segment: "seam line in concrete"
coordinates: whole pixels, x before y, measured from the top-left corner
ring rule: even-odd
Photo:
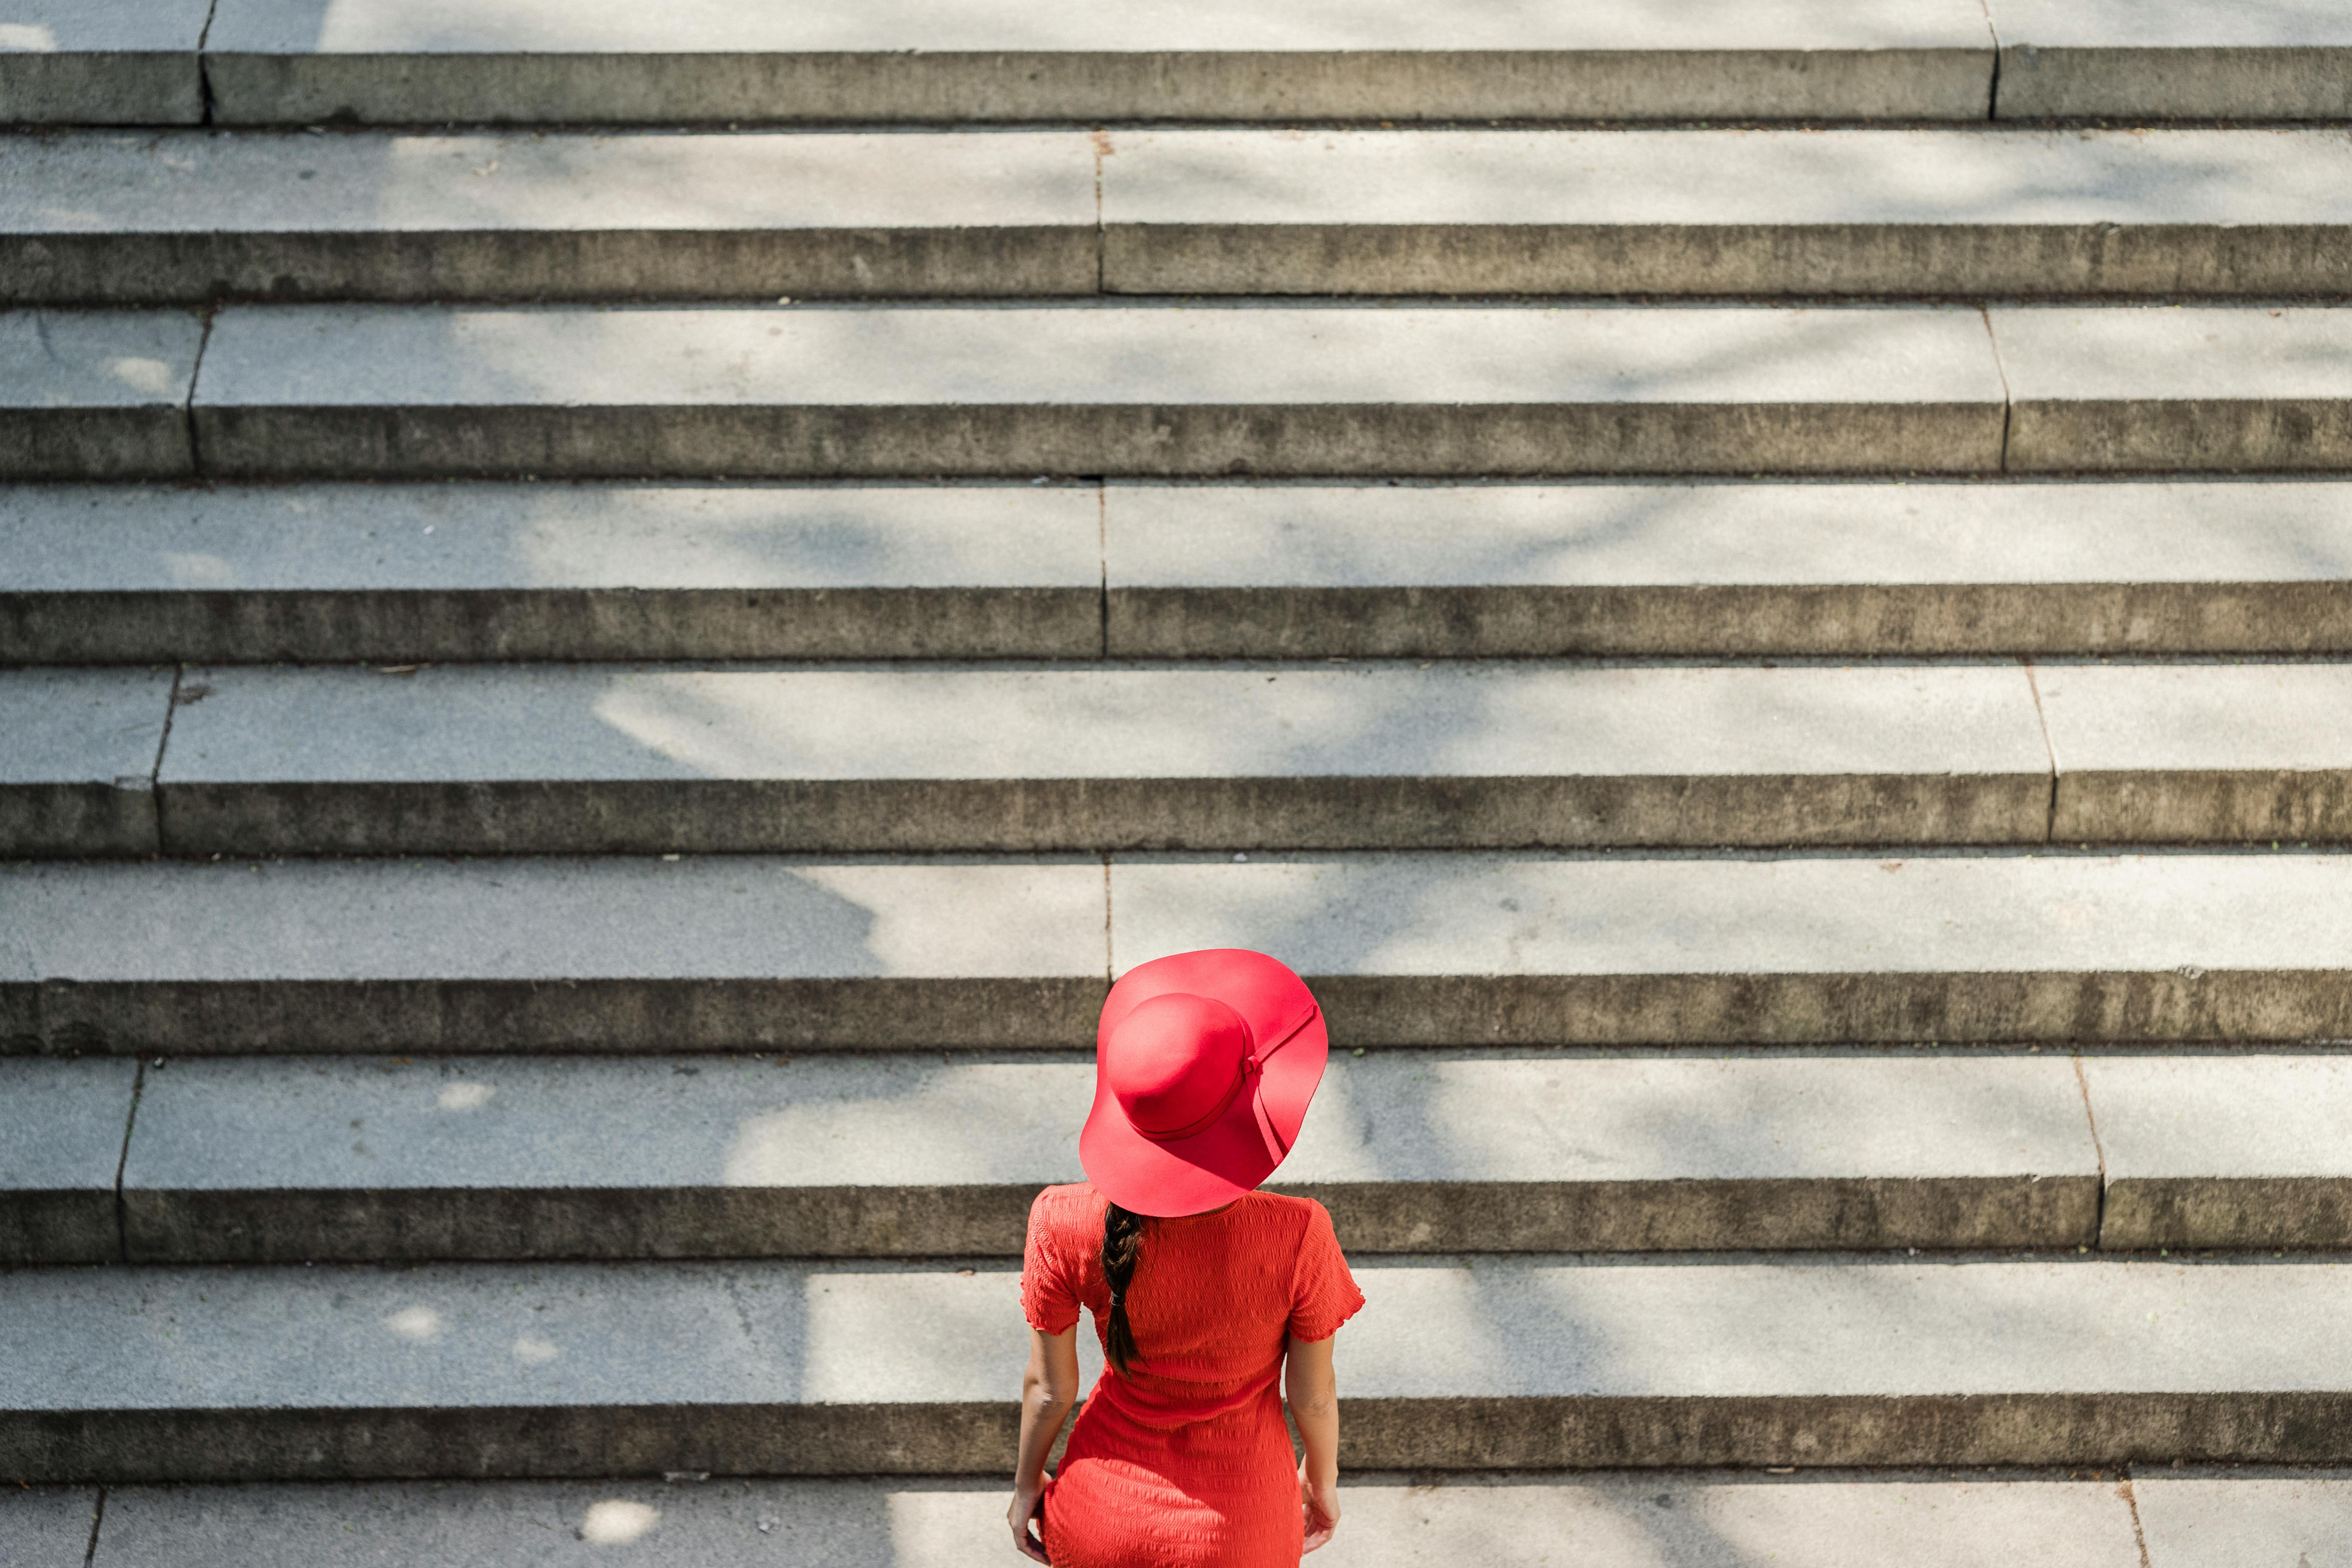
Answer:
[[[1107,659],[1110,657],[1108,591],[1108,543],[1107,502],[1108,478],[1097,481],[1099,580],[1098,592],[1098,657]]]
[[[1105,910],[1106,983],[1115,983],[1116,975],[1112,918],[1112,857],[1107,852],[1102,855]]]
[[[128,1264],[127,1215],[123,1188],[129,1150],[135,1129],[136,1117],[143,1091],[143,1084],[147,1065],[145,1058],[141,1058],[135,1069],[132,1100],[130,1106],[113,1186],[114,1205],[118,1234],[118,1253],[121,1263]]]
[[[1979,305],[1979,312],[1987,335],[1989,350],[2003,390],[2002,426],[1999,444],[1996,472],[2008,473],[2009,452],[2013,415],[2013,396],[1999,351],[1997,338],[1990,324],[1989,307]]]
[[[1096,214],[1095,234],[1096,267],[1095,293],[1099,297],[1106,293],[1107,265],[1104,218],[1104,158],[1112,153],[1109,132],[1098,125],[1091,130],[1089,139],[1093,149],[1094,185]]]
[[[219,0],[211,0],[195,50],[195,61],[199,80],[201,124],[209,126],[216,122],[216,100],[210,81],[207,52],[210,28],[216,16]]]
[[[2043,844],[2053,844],[2059,776],[2059,766],[2042,700],[2038,689],[2038,679],[2032,658],[2021,658],[2045,747],[2049,785],[2047,796]]]
[[[2117,1490],[2126,1507],[2141,1568],[2153,1568],[2146,1541],[2143,1525],[2137,1506],[2135,1478],[2127,1467]]]
[[[183,665],[174,665],[173,680],[167,698],[166,710],[159,735],[158,748],[149,776],[151,792],[159,784],[161,768],[169,740],[186,667]]]
[[[109,1489],[101,1485],[96,1490],[91,1528],[85,1552],[84,1568],[91,1568],[95,1562],[105,1504]]]
[[[1990,0],[1980,0],[1980,7],[1985,18],[1991,46],[1987,118],[1989,121],[1999,120],[1999,94],[2001,55],[2001,46],[1997,22],[1991,11]]]
[[[201,328],[199,343],[193,364],[184,412],[191,454],[191,477],[203,477],[205,469],[194,408],[204,360],[218,307],[216,303],[207,305],[201,312]]]
[[[2081,1055],[2079,1049],[2073,1054],[2072,1063],[2085,1116],[2087,1128],[2093,1142],[2099,1179],[2093,1246],[2103,1247],[2105,1207],[2107,1193],[2107,1176],[2102,1140],[2098,1132]]]

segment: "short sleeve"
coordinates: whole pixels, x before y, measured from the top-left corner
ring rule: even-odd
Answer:
[[[1060,1334],[1075,1325],[1081,1312],[1076,1281],[1054,1243],[1046,1194],[1041,1194],[1030,1210],[1021,1282],[1024,1313],[1033,1328],[1049,1334]]]
[[[1290,1336],[1306,1342],[1329,1338],[1360,1309],[1365,1301],[1347,1265],[1327,1211],[1318,1204],[1310,1204],[1310,1216],[1295,1265],[1291,1311],[1287,1327]]]

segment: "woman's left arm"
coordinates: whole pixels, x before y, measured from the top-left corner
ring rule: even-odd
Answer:
[[[1040,1563],[1049,1562],[1043,1546],[1029,1527],[1036,1516],[1045,1482],[1044,1465],[1053,1443],[1079,1393],[1079,1373],[1076,1345],[1076,1323],[1055,1335],[1033,1328],[1030,1359],[1024,1373],[1013,1499],[1007,1517],[1018,1549]]]

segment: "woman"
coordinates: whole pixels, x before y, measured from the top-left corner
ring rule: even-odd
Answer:
[[[1111,989],[1097,1032],[1097,1094],[1079,1142],[1087,1184],[1047,1188],[1032,1205],[1023,1277],[1024,1306],[1033,1331],[1010,1526],[1022,1552],[1055,1568],[1278,1568],[1328,1542],[1339,1520],[1332,1336],[1362,1304],[1324,1209],[1313,1201],[1256,1193],[1293,1144],[1328,1054],[1325,1025],[1305,984],[1280,963],[1257,952],[1218,949],[1160,959],[1134,969]],[[1108,1364],[1076,1423],[1055,1479],[1045,1481],[1043,1462],[1079,1389],[1075,1331],[1081,1305],[1093,1313]],[[1277,1377],[1305,1442],[1305,1461],[1294,1473]]]

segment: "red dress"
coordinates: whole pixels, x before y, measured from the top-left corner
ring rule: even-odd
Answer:
[[[1300,1562],[1302,1523],[1294,1453],[1283,1415],[1279,1381],[1287,1336],[1313,1342],[1331,1336],[1363,1303],[1322,1205],[1310,1200],[1255,1192],[1210,1215],[1146,1221],[1127,1304],[1139,1352],[1124,1377],[1108,1366],[1079,1412],[1057,1474],[1045,1489],[1042,1538],[1055,1568],[1286,1568]],[[1098,1338],[1110,1307],[1099,1259],[1106,1201],[1088,1184],[1047,1187],[1032,1205],[1023,1276],[1024,1313],[1034,1329],[1058,1334],[1076,1323],[1081,1304],[1094,1314]]]

